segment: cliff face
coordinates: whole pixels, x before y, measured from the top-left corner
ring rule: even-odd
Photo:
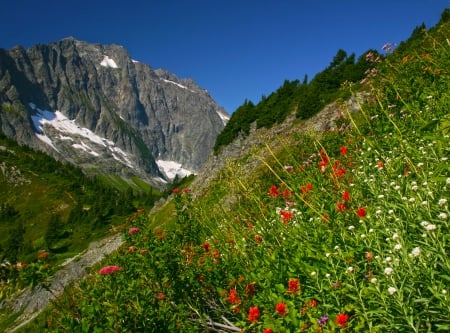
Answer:
[[[189,79],[180,79],[165,70],[153,70],[150,66],[133,60],[122,46],[92,44],[69,38],[46,45],[36,45],[26,50],[18,46],[10,50],[0,49],[0,131],[26,145],[47,151],[58,159],[66,160],[93,172],[118,173],[127,176],[135,175],[149,180],[164,176],[155,161],[171,161],[194,173],[200,171],[213,147],[216,137],[223,128],[228,116],[216,103],[208,93]]]

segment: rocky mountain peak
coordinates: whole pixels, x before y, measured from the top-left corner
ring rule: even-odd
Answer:
[[[154,70],[148,65],[132,59],[125,48],[119,45],[105,45],[90,43],[69,37],[46,45],[39,44],[26,49],[19,46],[8,50],[0,49],[0,131],[22,143],[44,150],[56,157],[78,165],[92,172],[118,173],[127,176],[133,175],[154,181],[173,177],[173,169],[170,175],[165,175],[163,167],[171,163],[179,166],[184,173],[197,173],[203,166],[214,144],[216,137],[225,125],[228,115],[214,100],[205,89],[201,88],[191,79],[180,79],[174,74],[162,69]]]

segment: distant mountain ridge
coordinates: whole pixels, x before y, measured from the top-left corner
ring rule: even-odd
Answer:
[[[0,49],[0,131],[22,144],[45,151],[58,159],[71,162],[92,173],[116,173],[126,177],[137,176],[154,183],[159,183],[169,180],[177,174],[196,173],[201,170],[214,145],[217,136],[224,127],[228,119],[226,111],[217,104],[205,89],[201,88],[192,79],[181,79],[166,70],[153,70],[149,65],[133,60],[122,46],[93,44],[69,37],[47,45],[35,45],[26,50],[19,46],[8,50]],[[173,166],[165,175],[164,168],[168,165]]]

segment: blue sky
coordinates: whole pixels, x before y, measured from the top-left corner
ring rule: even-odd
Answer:
[[[70,36],[83,41],[105,44],[118,44],[125,47],[133,59],[143,62],[154,68],[164,68],[182,78],[190,77],[208,91],[218,103],[231,113],[247,99],[257,103],[263,95],[268,95],[282,85],[284,80],[302,79],[306,73],[310,79],[318,72],[328,66],[338,49],[359,55],[371,48],[380,50],[381,46],[387,42],[398,43],[407,39],[415,27],[423,23],[428,27],[434,26],[438,21],[443,10],[450,7],[450,0],[333,0],[189,0],[129,0],[125,1],[13,0],[2,5],[2,16],[0,20],[0,48],[9,49],[17,44],[27,48],[35,44],[45,44]]]

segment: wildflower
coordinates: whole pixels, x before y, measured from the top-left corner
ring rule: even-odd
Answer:
[[[231,289],[230,288],[228,297],[225,299],[231,304],[239,304],[241,301],[242,300],[238,297],[236,289]]]
[[[339,313],[336,318],[336,323],[341,327],[345,327],[347,324],[348,318],[349,320],[349,315],[344,313]]]
[[[354,268],[351,266],[349,266],[346,271],[347,271],[347,273],[353,272]]]
[[[133,227],[128,230],[128,234],[132,234],[136,233],[140,231],[140,228],[137,227]]]
[[[310,273],[311,277],[314,277],[318,274],[314,271]]]
[[[41,252],[40,252],[37,257],[39,259],[44,259],[48,257],[49,253],[45,251]]]
[[[366,252],[365,254],[365,258],[368,260],[372,260],[373,258],[373,254],[370,252]]]
[[[286,188],[283,192],[282,198],[284,199],[288,199],[292,197],[293,193],[287,189]]]
[[[399,237],[398,233],[394,233],[392,237],[393,240],[397,240]]]
[[[281,316],[283,316],[287,314],[286,307],[286,303],[282,302],[278,302],[280,303],[277,303],[275,309],[277,313]]]
[[[99,272],[100,275],[109,275],[121,270],[122,269],[118,266],[113,265],[111,266],[106,266],[100,269]]]
[[[447,203],[447,199],[443,198],[439,200],[438,203],[441,207],[442,206],[446,204]]]
[[[347,152],[347,148],[345,146],[341,146],[340,148],[340,152],[342,156],[346,156],[348,151]]]
[[[378,282],[377,278],[373,277],[370,281],[372,284],[376,284]]]
[[[248,321],[252,322],[250,323],[254,323],[258,322],[258,321],[260,314],[259,308],[256,306],[254,306],[249,308],[248,317]]]
[[[350,195],[349,191],[345,190],[344,191],[342,194],[342,199],[346,201],[350,201]]]
[[[143,249],[138,252],[142,255],[147,253],[150,251],[147,249]]]
[[[267,328],[263,330],[263,333],[273,333],[273,330],[271,328]]]
[[[167,297],[166,296],[165,294],[161,292],[162,293],[160,293],[155,297],[159,300],[163,300]]]
[[[419,256],[421,252],[420,247],[416,247],[411,251],[410,256],[413,257],[417,257]]]
[[[303,194],[307,194],[308,193],[313,189],[313,185],[311,183],[307,183],[309,184],[303,185],[301,187],[301,191]]]
[[[205,252],[209,252],[211,247],[210,248],[210,244],[208,242],[204,242],[203,247],[205,251]]]
[[[322,315],[318,321],[318,325],[321,326],[326,325],[328,321],[329,317],[327,315],[323,315],[323,317]]]
[[[402,249],[402,245],[401,244],[397,244],[394,246],[394,250],[398,250],[397,251]]]
[[[335,176],[339,178],[343,177],[346,171],[346,169],[345,168],[340,166],[340,162],[338,161],[336,161],[333,165],[333,171]]]
[[[276,185],[272,185],[269,190],[269,195],[273,197],[276,197],[280,195],[280,191],[277,187]]]
[[[350,231],[352,231],[356,228],[352,225],[348,227],[349,232]]]
[[[282,215],[282,220],[284,224],[285,222],[285,224],[293,217],[293,213],[291,212],[286,211],[282,210],[280,210],[280,214]]]
[[[442,212],[442,213],[439,214],[438,217],[443,220],[447,219],[447,214]]]
[[[436,229],[437,228],[435,224],[429,224],[424,228],[428,231],[432,231]]]
[[[288,282],[288,293],[296,293],[298,292],[300,287],[300,283],[298,279],[294,278],[290,278]]]
[[[176,188],[172,190],[173,195],[174,194],[177,194],[181,192],[182,191],[178,188]]]
[[[392,275],[393,273],[393,269],[391,267],[387,267],[386,269],[385,267],[384,273],[387,275]]]
[[[263,240],[261,235],[257,234],[254,238],[257,243],[261,243],[262,241]]]
[[[346,205],[345,202],[339,202],[341,203],[337,203],[337,210],[340,212],[344,211],[346,209]]]
[[[309,302],[309,306],[314,308],[318,306],[318,301],[314,299]]]
[[[366,209],[363,207],[359,207],[357,211],[357,215],[361,218],[365,217],[366,215]]]
[[[388,290],[389,294],[392,295],[396,293],[397,291],[397,289],[393,287],[389,287]]]

